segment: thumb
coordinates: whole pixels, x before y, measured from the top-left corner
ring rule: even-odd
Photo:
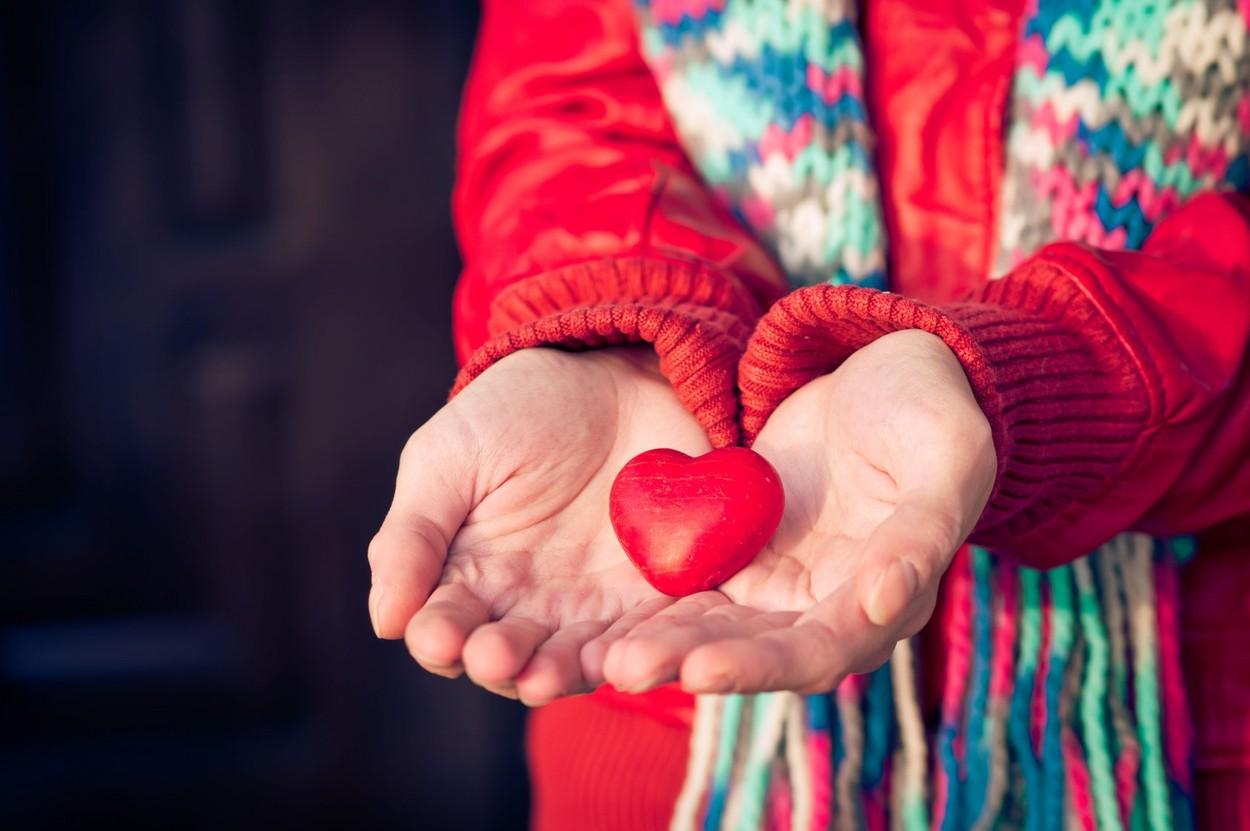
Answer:
[[[473,492],[472,453],[471,441],[442,411],[413,434],[401,455],[394,500],[380,528],[369,545],[368,558],[373,573],[368,607],[375,632],[379,638],[399,639],[410,619],[422,607],[440,579],[448,549],[472,507]]]
[[[878,526],[866,543],[865,562],[857,579],[857,595],[867,617],[874,625],[886,627],[907,619],[915,601],[936,589],[962,539],[959,521],[931,503],[917,500],[900,502],[895,511]]]

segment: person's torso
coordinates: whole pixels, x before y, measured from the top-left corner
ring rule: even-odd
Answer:
[[[1023,0],[872,0],[863,4],[861,20],[865,55],[867,107],[877,135],[877,158],[889,252],[890,282],[894,291],[925,301],[943,301],[965,296],[989,276],[995,252],[996,227],[1004,167],[1005,119],[1025,7]]]

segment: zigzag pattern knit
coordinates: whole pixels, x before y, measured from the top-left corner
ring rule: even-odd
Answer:
[[[1014,79],[999,244],[999,268],[1006,271],[1044,244],[1057,239],[1083,242],[1101,247],[1137,249],[1161,217],[1201,190],[1250,190],[1250,4],[1233,0],[1174,0],[1170,2],[1104,2],[1042,2],[1027,19]]]
[[[947,577],[953,612],[944,623],[947,666],[938,724],[923,723],[910,644],[900,644],[889,664],[867,678],[849,678],[833,696],[700,697],[688,776],[672,828],[881,828],[1162,829],[1192,827],[1187,717],[1176,650],[1176,567],[1192,554],[1192,543],[1125,535],[1073,564],[1040,574],[975,548],[961,551]],[[1046,0],[1028,9],[1012,91],[997,266],[1005,271],[1043,244],[1061,238],[1109,248],[1138,248],[1163,215],[1200,190],[1250,190],[1250,3],[1245,0]],[[643,48],[688,153],[709,185],[776,254],[795,286],[834,281],[885,289],[886,251],[863,87],[864,63],[852,0],[638,0]]]
[[[872,138],[863,97],[863,54],[855,22],[855,1],[791,2],[784,0],[645,0],[641,3],[643,53],[656,77],[684,146],[707,183],[773,251],[796,286],[831,281],[885,289],[884,243],[876,173],[872,161]]]

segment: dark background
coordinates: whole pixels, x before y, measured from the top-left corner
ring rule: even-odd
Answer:
[[[192,0],[186,2],[4,3],[0,12],[0,632],[0,825],[6,828],[161,827],[509,828],[523,826],[527,808],[519,706],[422,673],[398,644],[375,642],[366,617],[366,544],[388,504],[398,452],[408,434],[440,405],[454,375],[449,306],[458,263],[448,215],[455,113],[478,11],[470,1],[327,2]]]

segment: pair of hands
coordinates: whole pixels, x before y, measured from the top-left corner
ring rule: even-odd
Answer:
[[[528,348],[498,361],[413,435],[402,453],[393,503],[368,552],[374,576],[368,606],[378,637],[404,638],[413,657],[430,672],[453,678],[463,673],[490,691],[538,705],[606,683],[636,693],[676,680],[692,693],[829,690],[849,673],[869,671],[887,659],[897,641],[918,631],[932,614],[941,575],[981,514],[996,477],[996,459],[989,426],[953,353],[933,334],[906,331],[887,335],[855,353],[837,370],[802,387],[778,406],[752,447],[777,468],[786,492],[785,514],[771,543],[753,562],[717,589],[676,600],[652,589],[626,557],[608,522],[608,491],[618,470],[638,452],[667,446],[695,456],[711,449],[701,427],[681,406],[650,352],[636,347],[578,354]]]

